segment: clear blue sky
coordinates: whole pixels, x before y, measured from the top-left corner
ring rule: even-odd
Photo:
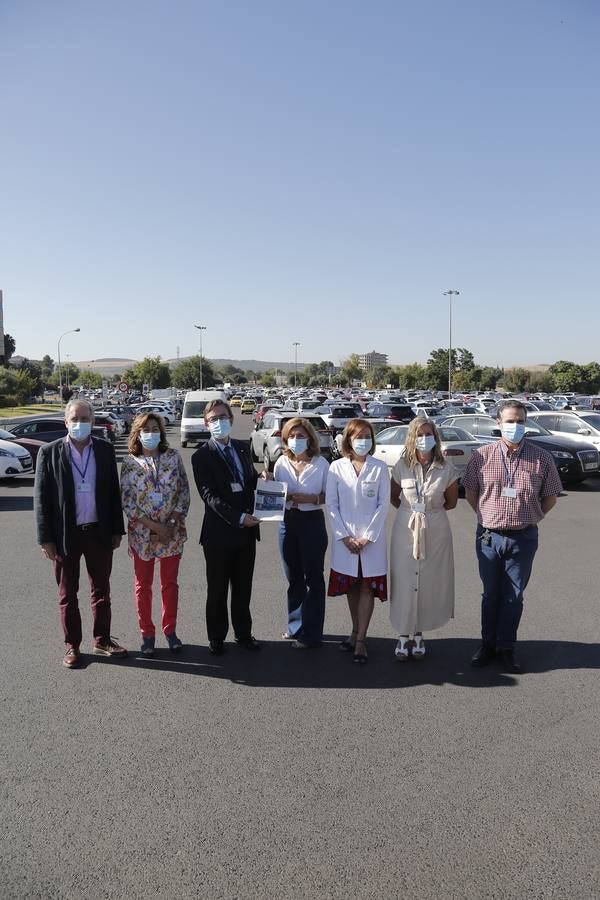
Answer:
[[[56,356],[57,337],[70,327],[82,332],[64,339],[61,352],[77,359],[189,354],[199,347],[193,323],[205,324],[206,356],[290,360],[292,341],[301,341],[300,361],[338,360],[373,348],[388,353],[392,362],[425,361],[430,349],[448,345],[447,287],[461,290],[455,309],[453,344],[471,349],[480,363],[506,365],[600,359],[599,164],[600,5],[594,0],[412,0],[234,0],[54,0],[4,0],[0,5],[0,287],[4,289],[5,329],[17,339],[17,352],[31,357]]]

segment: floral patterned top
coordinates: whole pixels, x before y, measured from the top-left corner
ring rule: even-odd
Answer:
[[[123,509],[128,519],[128,533],[129,555],[133,555],[133,550],[143,560],[177,555],[182,553],[184,542],[188,539],[184,523],[175,526],[173,539],[168,543],[152,540],[150,530],[137,520],[137,516],[144,516],[163,523],[168,521],[174,511],[186,516],[190,506],[190,495],[188,479],[180,455],[175,449],[170,449],[156,457],[126,455],[123,461],[121,471],[121,492]]]

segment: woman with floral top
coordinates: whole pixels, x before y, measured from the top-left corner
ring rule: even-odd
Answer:
[[[164,423],[160,415],[151,413],[137,416],[132,424],[128,444],[129,454],[123,461],[121,472],[121,490],[123,509],[128,519],[128,537],[129,553],[134,562],[136,604],[142,639],[142,654],[153,656],[155,644],[155,628],[152,618],[152,590],[155,560],[159,559],[162,602],[162,628],[171,651],[178,652],[183,646],[176,633],[176,622],[178,602],[178,570],[184,543],[187,539],[185,520],[190,504],[188,479],[179,453],[168,445]]]

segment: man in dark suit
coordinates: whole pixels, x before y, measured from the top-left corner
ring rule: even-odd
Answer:
[[[227,604],[228,590],[231,585],[231,619],[237,643],[250,650],[259,650],[260,646],[251,633],[252,625],[250,604],[256,548],[256,541],[260,539],[258,521],[252,514],[254,506],[254,493],[258,477],[251,459],[247,442],[233,440],[229,437],[234,416],[228,403],[215,399],[207,404],[203,416],[212,436],[211,440],[196,450],[192,457],[194,477],[199,493],[205,504],[205,511],[200,540],[206,560],[207,586],[206,619],[210,650],[212,654],[223,654],[229,625]]]
[[[82,634],[78,595],[81,556],[84,556],[90,583],[94,641],[93,653],[116,658],[126,656],[128,652],[111,638],[110,579],[113,551],[119,547],[124,530],[120,491],[114,450],[108,442],[91,436],[94,417],[92,406],[83,400],[70,400],[64,412],[68,435],[43,447],[38,454],[35,484],[35,510],[38,542],[44,554],[54,565],[66,651],[62,664],[72,669],[79,665]]]

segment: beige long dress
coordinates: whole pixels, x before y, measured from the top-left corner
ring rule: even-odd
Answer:
[[[447,513],[444,507],[444,491],[459,477],[451,463],[432,462],[425,476],[419,462],[412,470],[401,456],[392,471],[392,478],[402,487],[401,500],[393,526],[390,553],[391,592],[390,597],[390,621],[396,632],[402,635],[434,630],[444,625],[454,614],[454,565],[452,536]],[[424,501],[424,512],[419,510]]]

